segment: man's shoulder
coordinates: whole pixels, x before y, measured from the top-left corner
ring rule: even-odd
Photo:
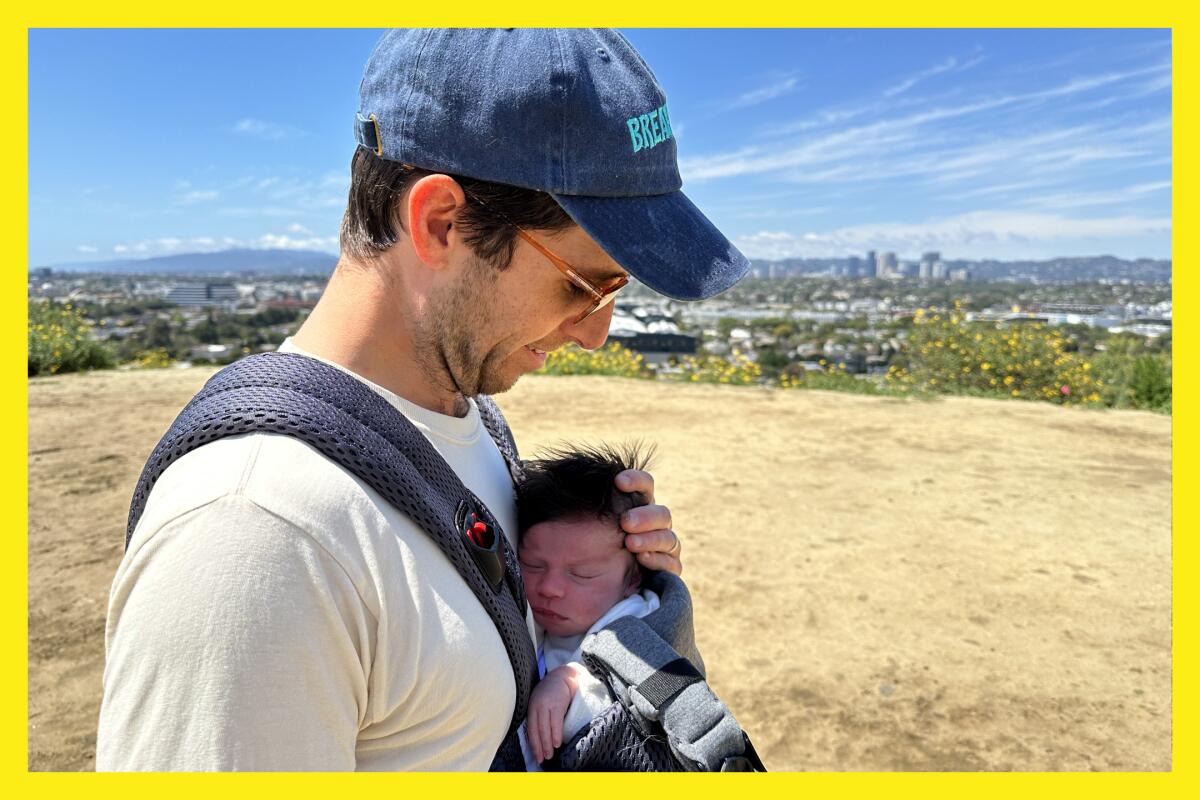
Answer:
[[[353,474],[306,443],[294,437],[278,434],[254,433],[215,441],[189,452],[165,470],[152,489],[138,531],[158,529],[177,518],[197,512],[223,498],[241,498],[267,515],[274,516],[297,528],[311,532],[339,529],[353,522],[382,524],[382,499]]]

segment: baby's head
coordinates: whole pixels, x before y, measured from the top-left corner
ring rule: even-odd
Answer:
[[[525,473],[517,488],[520,539],[519,554],[527,596],[536,621],[552,636],[570,636],[584,633],[614,604],[637,591],[641,584],[641,570],[633,554],[624,547],[624,534],[619,525],[620,514],[644,502],[638,495],[619,492],[614,485],[615,476],[627,469],[645,469],[649,456],[635,444],[622,448],[606,446],[555,449],[542,458],[525,462]]]

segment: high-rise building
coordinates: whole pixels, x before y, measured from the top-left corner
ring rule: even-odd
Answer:
[[[874,278],[878,276],[878,264],[876,251],[871,250],[867,252],[865,263],[865,271],[864,273],[866,277]]]
[[[899,274],[897,254],[893,251],[886,251],[880,257],[880,262],[878,271],[881,276],[890,276]]]

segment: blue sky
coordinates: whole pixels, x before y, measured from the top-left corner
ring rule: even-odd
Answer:
[[[666,89],[686,193],[752,258],[837,256],[892,249],[905,259],[936,249],[946,258],[1044,258],[1073,255],[1170,258],[1171,252],[1171,44],[1169,30],[864,30],[625,30]],[[379,30],[34,30],[29,39],[29,265],[149,256],[240,247],[286,247],[335,251],[353,147],[351,125],[363,65]]]

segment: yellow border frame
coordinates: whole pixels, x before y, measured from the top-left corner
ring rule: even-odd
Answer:
[[[15,381],[2,397],[10,424],[2,428],[5,509],[18,518],[3,543],[4,639],[9,653],[27,652],[27,406],[27,384],[18,379],[26,306],[17,284],[27,269],[28,178],[27,31],[37,27],[273,27],[375,27],[383,24],[560,25],[604,24],[631,27],[1148,27],[1173,29],[1174,142],[1194,141],[1191,100],[1195,52],[1182,3],[1151,0],[1133,5],[1019,0],[973,9],[962,3],[884,3],[875,0],[846,11],[845,4],[779,3],[779,7],[718,5],[709,8],[617,0],[587,10],[559,2],[457,2],[435,6],[301,7],[272,0],[252,5],[216,0],[199,8],[138,2],[119,8],[66,1],[16,15],[3,30],[3,157],[11,183],[3,196],[5,228],[17,246],[0,294],[4,373]],[[522,776],[452,775],[259,775],[171,776],[73,775],[27,772],[27,672],[21,657],[4,660],[2,781],[20,796],[87,793],[122,797],[166,790],[174,797],[206,797],[214,792],[255,794],[282,791],[328,796],[333,792],[439,792],[528,795],[533,790],[631,794],[735,792],[873,796],[911,794],[925,798],[969,795],[980,797],[1094,795],[1122,797],[1187,793],[1194,761],[1194,695],[1189,682],[1173,680],[1173,770],[1168,773],[1046,774],[776,773],[756,778],[689,776],[543,776],[537,789]],[[1196,502],[1178,491],[1195,474],[1192,357],[1196,334],[1187,315],[1175,329],[1175,405],[1173,457],[1173,531],[1192,532]],[[1189,582],[1173,580],[1173,616],[1186,635],[1173,635],[1174,674],[1191,674],[1193,592]],[[1176,294],[1185,308],[1195,308],[1195,280],[1188,269],[1195,236],[1187,223],[1179,225],[1171,256],[1184,267],[1176,275]],[[1195,193],[1184,175],[1191,174],[1191,150],[1174,148],[1174,221]],[[1195,548],[1188,536],[1174,537],[1173,562],[1186,568],[1195,564]],[[725,781],[757,781],[732,788]]]

